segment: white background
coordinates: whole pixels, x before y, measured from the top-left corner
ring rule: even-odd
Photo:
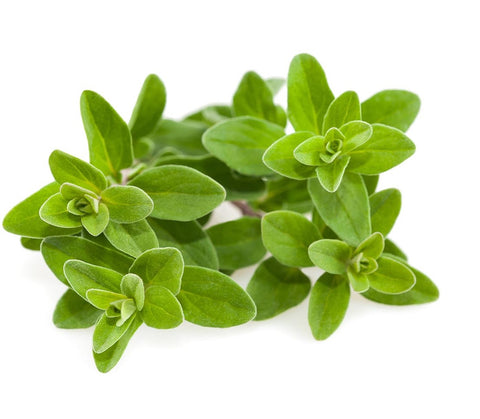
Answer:
[[[229,101],[244,71],[255,70],[263,76],[286,76],[290,59],[302,51],[315,55],[324,68],[335,95],[354,88],[363,99],[385,88],[405,88],[420,94],[423,109],[409,134],[418,146],[415,156],[383,177],[381,187],[399,187],[403,193],[403,211],[391,237],[406,250],[413,265],[426,272],[438,285],[442,295],[437,303],[415,307],[387,307],[354,296],[342,327],[327,341],[317,342],[311,337],[306,318],[306,303],[269,321],[249,324],[224,331],[186,324],[167,332],[142,327],[132,340],[120,364],[107,376],[96,371],[91,354],[91,330],[72,331],[56,329],[51,322],[52,311],[64,288],[47,269],[39,254],[22,249],[16,237],[0,231],[2,267],[0,304],[2,327],[0,350],[0,417],[7,418],[45,417],[52,418],[110,417],[281,418],[398,418],[479,418],[480,343],[479,338],[479,173],[479,27],[475,1],[247,1],[35,1],[0,1],[0,133],[2,164],[0,214],[2,218],[11,207],[50,180],[47,159],[55,147],[86,159],[87,148],[79,111],[79,96],[83,89],[98,91],[128,120],[143,78],[152,71],[162,78],[168,90],[167,116],[179,117],[207,103]],[[245,286],[252,271],[247,269],[234,277]]]

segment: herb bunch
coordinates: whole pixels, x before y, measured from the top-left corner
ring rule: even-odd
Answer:
[[[315,58],[304,53],[293,58],[288,75],[288,110],[274,102],[276,93],[284,86],[284,79],[264,79],[254,72],[244,74],[230,104],[208,106],[178,121],[163,118],[167,90],[156,75],[146,77],[128,125],[101,95],[87,90],[81,95],[81,113],[89,147],[89,163],[56,149],[48,160],[54,180],[14,207],[3,219],[4,229],[20,236],[23,247],[39,251],[55,276],[68,287],[55,308],[53,322],[60,328],[85,328],[93,326],[93,355],[97,368],[105,373],[117,364],[134,332],[142,325],[165,330],[179,326],[185,320],[205,327],[232,327],[254,320],[269,319],[301,303],[309,296],[308,320],[315,339],[327,339],[338,327],[346,314],[352,290],[373,301],[393,305],[422,304],[438,299],[438,289],[426,275],[409,265],[405,254],[388,236],[400,212],[401,196],[399,189],[376,190],[380,174],[400,164],[414,153],[415,146],[405,133],[418,113],[420,102],[415,94],[402,90],[384,90],[361,103],[357,94],[350,90],[335,97],[329,87],[323,70]],[[226,199],[243,213],[239,219],[206,227],[213,212]],[[235,270],[258,264],[245,292],[230,276]],[[314,285],[301,269],[314,266],[321,269]],[[293,128],[286,132],[287,119]]]

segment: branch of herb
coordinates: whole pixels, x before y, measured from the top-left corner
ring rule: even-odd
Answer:
[[[251,208],[245,201],[241,201],[237,200],[238,201],[230,201],[232,205],[238,208],[244,216],[250,216],[259,218],[263,218],[262,217],[264,213],[260,211],[256,211]]]

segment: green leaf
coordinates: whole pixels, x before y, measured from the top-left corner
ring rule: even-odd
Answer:
[[[49,157],[49,163],[52,174],[55,179],[59,184],[68,183],[81,187],[98,194],[107,187],[107,179],[101,171],[92,165],[69,154],[63,152],[59,150],[54,150]]]
[[[207,233],[212,241],[217,253],[219,261],[219,267],[222,269],[232,269],[234,270],[252,265],[258,263],[265,255],[266,251],[263,245],[261,233],[261,222],[259,218],[247,217],[243,217],[238,219],[215,225],[207,229]]]
[[[73,290],[83,298],[87,299],[86,294],[89,289],[96,289],[121,293],[120,286],[122,275],[114,270],[90,264],[80,260],[69,260],[65,262],[64,269],[64,273]]]
[[[67,260],[78,259],[91,264],[101,266],[112,269],[124,274],[128,272],[129,268],[133,261],[129,256],[94,243],[84,238],[64,236],[66,237],[50,237],[45,239],[41,246],[41,252],[47,265],[59,280],[68,285],[68,282],[63,271],[63,266]]]
[[[86,195],[92,197],[93,193],[92,191],[76,185],[66,182],[68,183],[63,183],[60,188],[60,192],[65,199],[69,201],[76,198],[85,198]]]
[[[297,213],[289,211],[275,211],[265,215],[262,220],[262,237],[264,244],[267,249],[278,261],[287,266],[302,267],[313,266],[308,254],[308,248],[311,243],[320,239],[321,237],[315,225],[301,215]]]
[[[309,256],[313,263],[325,271],[334,274],[345,274],[347,266],[352,254],[352,250],[349,245],[339,240],[323,239],[312,243],[308,249]]]
[[[414,273],[416,280],[415,285],[409,291],[399,294],[385,294],[377,291],[371,288],[366,292],[361,295],[368,299],[377,302],[390,305],[403,305],[422,304],[435,301],[439,298],[439,292],[436,286],[426,275],[410,266],[407,267]]]
[[[372,231],[379,232],[386,236],[390,233],[400,212],[401,206],[401,192],[397,189],[391,188],[372,194],[369,199],[370,201],[371,215]]]
[[[117,342],[108,349],[101,353],[97,353],[93,352],[94,359],[98,370],[103,373],[110,371],[118,362],[123,354],[131,338],[136,331],[143,323],[139,315],[135,316],[127,330]]]
[[[39,211],[41,207],[47,199],[59,192],[60,185],[56,181],[45,186],[35,193],[18,204],[12,209],[7,214],[3,220],[3,228],[10,233],[32,238],[42,238],[50,236],[65,235],[76,234],[81,228],[66,229],[53,226],[40,218]]]
[[[325,190],[320,184],[317,179],[310,179],[308,182],[308,188],[313,202],[320,216],[325,222],[342,240],[355,247],[364,239],[371,234],[370,211],[367,192],[364,184],[362,178],[358,175],[347,172],[344,176],[341,184],[335,193],[331,193]]]
[[[104,313],[97,323],[93,335],[93,351],[97,353],[102,353],[114,345],[127,331],[134,320],[134,316],[132,316],[120,326],[115,325],[117,320],[108,318]]]
[[[370,285],[369,281],[369,277],[363,273],[356,272],[350,265],[347,270],[347,275],[351,285],[354,291],[358,293],[362,293],[368,290]]]
[[[131,135],[128,126],[104,98],[92,91],[83,91],[81,98],[81,113],[84,126],[89,145],[90,162],[104,173],[118,179],[120,170],[131,166],[133,162],[133,155]]]
[[[385,125],[377,124],[372,125],[373,132],[369,140],[362,146],[350,152],[351,160],[349,170],[358,173],[365,175],[375,175],[386,171],[401,163],[415,153],[415,144],[404,134],[400,130]]]
[[[122,293],[128,297],[133,299],[138,310],[142,310],[144,305],[145,297],[145,290],[144,283],[141,277],[133,273],[129,273],[123,277],[120,286]]]
[[[56,193],[46,200],[40,208],[39,213],[42,220],[57,227],[72,228],[81,227],[82,223],[80,217],[69,213],[67,209],[67,202],[60,193]]]
[[[219,183],[198,171],[189,167],[173,165],[168,165],[150,169],[145,171],[128,183],[143,189],[152,199],[154,203],[154,208],[150,216],[156,218],[180,221],[190,221],[201,217],[209,213],[219,205],[225,198],[225,190]]]
[[[293,151],[294,158],[299,162],[304,165],[313,166],[318,166],[326,163],[320,158],[320,152],[325,149],[325,137],[318,135],[311,135],[311,133],[308,137],[305,135],[306,139],[298,145]]]
[[[263,320],[274,317],[287,310],[299,304],[308,296],[311,286],[310,279],[297,268],[287,267],[281,264],[272,257],[260,263],[247,287],[247,293],[251,296],[257,307],[257,314],[254,320]]]
[[[265,191],[265,184],[263,180],[259,178],[242,175],[232,170],[223,162],[212,156],[170,156],[162,158],[156,162],[155,166],[171,165],[169,164],[188,166],[201,172],[210,177],[222,185],[226,191],[226,200],[231,200],[254,199],[262,196]]]
[[[233,112],[231,107],[227,105],[209,105],[191,114],[184,118],[185,121],[196,121],[201,122],[207,125],[207,126],[211,126],[226,119],[233,118]]]
[[[381,233],[375,232],[359,244],[355,251],[355,254],[363,253],[363,256],[372,258],[376,259],[381,256],[384,250],[384,238]]]
[[[404,260],[406,262],[408,258],[407,256],[394,242],[387,238],[388,239],[385,239],[384,253],[387,253],[395,256],[399,258]]]
[[[415,284],[415,274],[404,264],[387,256],[383,256],[378,259],[378,269],[373,273],[369,275],[370,286],[375,290],[385,294],[398,294],[409,291]]]
[[[186,222],[182,222],[153,219],[149,219],[150,224],[158,239],[159,247],[173,247],[178,249],[182,254],[186,265],[197,265],[217,270],[219,266],[218,258],[213,244],[208,236],[196,221]]]
[[[72,329],[87,328],[92,326],[96,323],[102,312],[93,306],[88,302],[82,298],[76,293],[69,288],[61,297],[56,306],[53,316],[53,322],[56,327],[64,329]]]
[[[361,120],[361,113],[360,102],[357,94],[352,91],[346,91],[331,102],[326,112],[323,122],[322,132],[326,133],[330,127],[335,127],[340,128],[341,126],[350,121]]]
[[[244,75],[233,97],[233,109],[236,116],[250,116],[266,120],[278,124],[276,107],[273,101],[273,96],[272,92],[266,83],[257,73],[250,71]]]
[[[98,214],[95,213],[83,215],[81,218],[81,222],[84,228],[93,236],[97,236],[102,233],[105,229],[109,222],[109,211],[106,205],[100,202]]]
[[[27,249],[31,250],[36,251],[40,250],[42,241],[42,239],[31,238],[27,237],[21,237],[20,241],[22,246]]]
[[[230,327],[242,324],[251,320],[255,317],[256,313],[255,304],[248,294],[235,282],[229,277],[217,271],[201,267],[186,266],[182,280],[182,287],[180,292],[177,297],[183,308],[185,319],[189,322],[208,327]]]
[[[288,76],[288,114],[291,122],[296,131],[309,131],[320,134],[322,130],[323,118],[330,104],[333,100],[334,96],[329,87],[324,72],[322,68],[315,58],[307,54],[301,54],[294,57],[290,65]]]
[[[366,186],[368,193],[369,196],[375,193],[378,183],[379,179],[379,175],[372,175],[368,176],[364,175],[362,177]]]
[[[86,291],[86,297],[87,301],[97,308],[101,310],[106,310],[110,307],[111,303],[122,300],[126,299],[125,295],[117,293],[100,289],[90,289]]]
[[[145,80],[138,97],[129,122],[129,125],[132,137],[134,140],[144,136],[152,132],[161,118],[166,104],[166,90],[164,85],[160,78],[154,74],[150,74]]]
[[[104,190],[101,195],[102,201],[108,208],[111,220],[120,223],[130,223],[142,220],[148,216],[152,211],[154,206],[151,198],[141,189],[135,186],[115,185]]]
[[[350,161],[350,156],[340,156],[333,161],[334,162],[328,164],[324,164],[316,168],[317,177],[322,186],[329,192],[335,192],[339,187],[342,181],[345,172]]]
[[[184,318],[182,308],[179,302],[169,289],[159,285],[152,285],[147,288],[145,294],[145,304],[143,309],[141,312],[141,316],[145,324],[148,326],[159,329],[169,329],[177,327],[183,322]]]
[[[283,130],[280,126],[264,120],[251,117],[246,116],[235,118],[221,122],[210,128],[204,133],[202,141],[205,147],[209,152],[235,170],[245,175],[258,176],[271,175],[271,171],[263,164],[262,157],[266,149],[278,139],[285,135]]]
[[[309,132],[297,132],[285,136],[274,142],[265,152],[263,156],[263,161],[265,165],[274,171],[287,177],[293,179],[300,180],[312,177],[315,175],[314,168],[301,163],[294,157],[294,150],[306,140],[313,135]]]
[[[343,125],[339,128],[340,132],[344,135],[345,138],[342,150],[343,153],[349,153],[354,150],[358,148],[368,142],[372,136],[373,132],[373,128],[370,124],[360,121],[352,121]]]
[[[130,272],[138,275],[144,282],[147,288],[152,285],[158,285],[167,288],[175,295],[180,291],[181,279],[183,274],[184,266],[182,255],[179,250],[171,247],[166,247],[149,250],[143,253],[138,257],[130,268]]]
[[[281,178],[268,180],[267,185],[267,193],[261,198],[251,203],[254,207],[266,212],[283,209],[303,213],[310,212],[312,209],[312,203],[307,188],[307,181],[298,181],[282,177]]]
[[[104,232],[105,236],[114,247],[134,257],[138,257],[142,253],[147,250],[158,247],[158,241],[155,234],[146,220],[142,220],[134,223],[122,224],[111,222],[108,224]]]
[[[363,120],[372,123],[380,123],[391,126],[403,131],[406,131],[416,118],[420,108],[420,100],[416,94],[403,90],[385,90],[376,94],[362,103],[362,114]]]
[[[164,150],[169,147],[183,154],[192,155],[203,155],[207,153],[202,143],[202,136],[208,126],[203,123],[195,121],[181,121],[181,122],[163,119],[159,124],[155,130],[147,137],[153,141],[156,150],[159,151]]]
[[[349,304],[350,296],[350,289],[349,284],[345,277],[328,273],[324,273],[317,281],[312,290],[309,303],[308,314],[308,319],[312,333],[315,339],[320,340],[325,340],[337,329],[343,320]]]

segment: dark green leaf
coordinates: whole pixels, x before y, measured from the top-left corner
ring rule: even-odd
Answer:
[[[102,312],[96,308],[69,288],[62,296],[58,302],[53,315],[53,322],[57,328],[72,329],[87,328],[92,326],[96,323]]]
[[[325,273],[316,282],[312,290],[309,303],[308,316],[310,327],[314,338],[318,340],[325,340],[337,329],[343,320],[349,304],[350,296],[350,289],[348,281],[342,276]]]
[[[261,223],[259,218],[243,217],[239,219],[215,225],[209,228],[207,232],[215,247],[219,261],[219,267],[222,269],[237,269],[252,265],[260,261],[264,256],[266,251],[263,245],[261,233]]]
[[[111,175],[115,178],[119,178],[119,171],[132,165],[133,159],[133,154],[131,136],[128,126],[104,98],[92,91],[83,91],[81,98],[81,111],[83,122],[89,145],[90,158],[90,162],[102,171],[105,175]]]
[[[346,172],[344,176],[343,180],[336,192],[332,193],[325,190],[319,183],[317,179],[310,179],[308,185],[310,195],[315,206],[321,217],[330,228],[343,240],[352,246],[356,246],[364,239],[371,234],[370,211],[367,192],[364,184],[362,178],[358,175]]]
[[[368,193],[369,196],[375,193],[378,183],[379,179],[379,175],[368,175],[370,176],[363,175],[362,177],[366,186]]]
[[[134,257],[138,257],[142,253],[147,250],[158,247],[158,241],[155,234],[146,220],[142,220],[134,223],[124,224],[119,224],[114,222],[110,222],[104,232],[105,236],[114,247]]]
[[[185,264],[202,266],[216,270],[219,266],[216,252],[211,240],[196,221],[186,222],[182,222],[153,219],[149,219],[150,224],[158,239],[159,247],[173,247],[179,249],[182,253]]]
[[[153,200],[154,206],[151,217],[181,221],[191,221],[209,213],[219,205],[225,198],[226,193],[223,187],[211,178],[196,170],[189,167],[174,165],[168,165],[150,169],[145,171],[133,179],[129,184],[143,189]]]
[[[134,140],[144,136],[152,132],[161,118],[166,104],[166,93],[165,86],[156,74],[150,74],[145,80],[132,113],[129,123],[131,134]]]
[[[254,318],[256,314],[255,304],[247,293],[236,283],[229,277],[217,271],[201,267],[186,266],[182,280],[182,288],[177,297],[181,304],[184,312],[185,319],[190,322],[203,326],[212,327],[230,327],[242,324]]]
[[[272,257],[260,263],[247,287],[247,291],[254,301],[257,307],[257,314],[255,320],[264,320],[275,316],[301,303],[309,294],[311,286],[310,279],[297,268],[287,267],[281,264]]]
[[[21,237],[21,245],[25,248],[31,250],[36,251],[40,250],[42,241],[42,239],[31,238],[27,237]]]
[[[278,139],[284,135],[284,131],[280,126],[264,120],[246,116],[248,117],[239,117],[224,121],[208,129],[203,136],[202,140],[205,147],[210,153],[224,162],[233,169],[245,175],[260,176],[271,174],[271,171],[263,164],[262,157],[266,149]]]
[[[407,257],[407,256],[394,242],[389,239],[385,239],[385,243],[384,252],[385,253],[391,254],[402,259],[406,262],[408,258]]]
[[[288,115],[291,122],[296,131],[310,131],[314,133],[321,134],[323,121],[324,116],[330,104],[334,100],[334,96],[329,87],[324,72],[322,68],[315,58],[307,54],[301,54],[294,57],[290,65],[288,76]]]
[[[372,123],[380,123],[394,127],[403,131],[407,130],[414,120],[420,108],[420,100],[416,94],[403,90],[385,90],[376,94],[362,103],[362,116],[363,120]]]
[[[289,211],[275,211],[265,215],[262,220],[262,238],[265,246],[270,253],[279,261],[287,266],[302,267],[313,266],[308,254],[308,248],[311,243],[320,239],[320,234],[314,224],[301,215],[297,213]]]

